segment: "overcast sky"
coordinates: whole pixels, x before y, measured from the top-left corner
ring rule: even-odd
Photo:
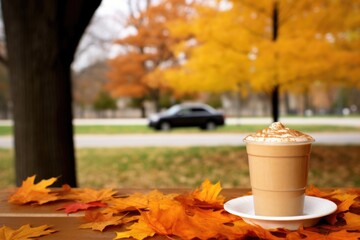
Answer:
[[[120,47],[111,43],[111,39],[119,38],[127,34],[123,27],[128,11],[127,0],[102,0],[101,4],[95,13],[92,21],[82,39],[79,45],[76,57],[72,67],[76,72],[87,66],[107,57],[113,57],[121,51]],[[107,40],[105,45],[102,40]]]
[[[127,0],[102,0],[102,2],[98,9],[97,8],[96,14],[105,15],[109,15],[116,13],[120,11],[126,12],[127,10]]]

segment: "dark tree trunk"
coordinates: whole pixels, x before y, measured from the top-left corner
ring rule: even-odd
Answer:
[[[145,101],[144,99],[142,102],[141,100],[140,108],[141,114],[141,118],[146,118],[146,110],[144,101]]]
[[[271,94],[272,98],[271,100],[272,102],[272,112],[273,122],[278,122],[279,118],[279,85],[276,85],[272,90]]]
[[[152,90],[151,97],[152,95],[152,99],[155,105],[155,110],[156,112],[160,112],[161,110],[160,98],[160,94],[161,94],[159,89],[154,89],[156,90]]]
[[[274,122],[277,122],[279,119],[279,84],[277,83],[276,84],[273,88],[271,93],[272,95],[271,100],[272,98],[272,117]],[[272,41],[276,42],[278,37],[279,23],[278,19],[279,15],[278,8],[278,4],[277,0],[275,0],[274,3],[273,9],[272,24],[273,22]],[[279,73],[275,72],[274,77],[275,82],[279,82],[278,81],[278,74]],[[275,61],[277,61],[278,56],[275,52]]]
[[[77,45],[94,12],[102,0],[33,0],[29,1],[17,0],[2,0],[2,5],[6,36],[10,77],[10,83],[14,108],[15,165],[16,171],[16,182],[18,186],[26,177],[36,174],[39,179],[54,177],[60,177],[56,186],[66,183],[76,187],[76,173],[73,138],[72,117],[71,79],[70,68]]]

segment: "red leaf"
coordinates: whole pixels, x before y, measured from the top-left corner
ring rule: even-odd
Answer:
[[[57,209],[55,210],[62,210],[64,209],[67,214],[68,214],[80,211],[81,210],[86,210],[90,208],[105,207],[109,206],[107,204],[100,201],[94,201],[96,202],[85,203],[77,202],[65,205],[64,206]]]

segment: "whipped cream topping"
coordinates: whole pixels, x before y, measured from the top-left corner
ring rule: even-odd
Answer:
[[[273,122],[269,127],[259,131],[253,134],[251,134],[244,138],[245,143],[246,142],[255,142],[274,143],[278,143],[297,142],[301,143],[302,142],[313,142],[314,140],[312,137],[306,134],[296,130],[290,129],[284,126],[282,123],[278,122]]]

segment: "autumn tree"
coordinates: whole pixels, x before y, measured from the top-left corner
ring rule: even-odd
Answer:
[[[128,1],[130,13],[127,26],[132,33],[116,41],[116,43],[123,47],[125,52],[116,57],[109,62],[110,68],[109,75],[110,81],[107,87],[111,91],[114,96],[121,97],[119,96],[136,98],[141,106],[142,112],[142,116],[145,116],[145,110],[143,104],[146,99],[152,100],[155,104],[156,110],[160,110],[160,99],[163,91],[170,91],[160,70],[168,66],[176,65],[178,60],[173,54],[171,50],[171,46],[180,41],[179,37],[172,37],[167,24],[172,21],[180,19],[186,20],[187,16],[191,13],[191,4],[184,0],[159,1],[154,5],[151,0],[147,0],[144,7],[140,7],[139,1]]]
[[[49,1],[43,0],[33,1],[11,0],[1,0],[4,20],[10,76],[11,92],[14,109],[15,162],[16,176],[16,181],[18,185],[27,177],[35,174],[42,179],[58,176],[62,176],[58,186],[65,182],[76,187],[76,179],[72,119],[72,107],[70,66],[73,60],[75,51],[82,35],[94,12],[100,4],[101,0],[86,1],[82,0],[71,1],[67,0],[57,0]]]
[[[178,53],[186,53],[187,59],[181,67],[167,71],[166,75],[170,85],[176,85],[178,90],[187,91],[208,91],[212,92],[237,91],[244,93],[255,90],[269,93],[272,99],[273,109],[272,113],[274,122],[278,119],[278,99],[280,90],[303,91],[310,84],[317,80],[325,81],[327,84],[339,82],[357,85],[358,74],[354,66],[359,64],[359,32],[357,27],[359,22],[358,1],[354,0],[345,3],[339,0],[329,1],[298,1],[268,0],[254,1],[243,0],[239,1],[228,1],[226,6],[220,0],[219,5],[198,8],[199,18],[190,25],[187,23],[182,26],[172,26],[172,31],[181,35],[185,32],[192,33],[194,37],[191,42],[184,43],[174,50]]]

